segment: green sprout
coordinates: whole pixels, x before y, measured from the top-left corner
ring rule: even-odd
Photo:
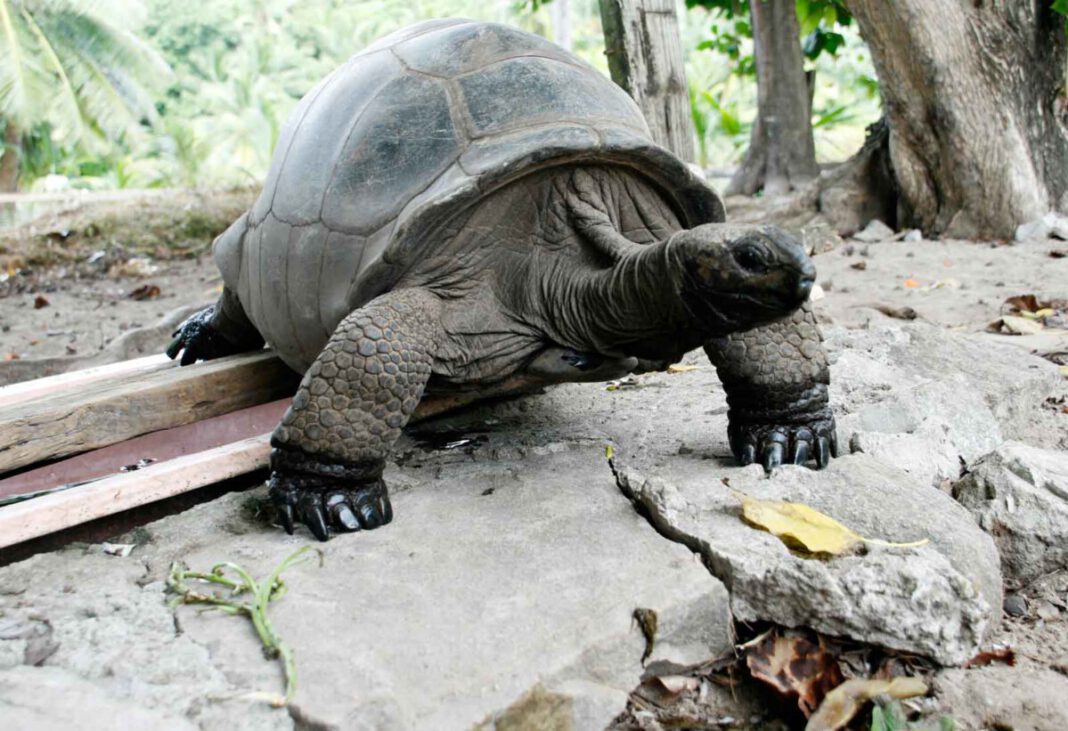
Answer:
[[[245,615],[250,619],[263,645],[266,658],[280,660],[286,679],[285,698],[275,697],[270,702],[274,707],[284,707],[291,702],[295,694],[297,674],[292,650],[284,643],[269,619],[267,613],[269,603],[282,597],[288,589],[280,577],[285,570],[310,558],[311,551],[318,554],[320,567],[323,560],[323,552],[312,546],[304,546],[288,556],[277,566],[265,581],[257,582],[246,569],[233,562],[224,562],[214,565],[208,573],[191,571],[181,562],[173,562],[167,582],[168,589],[177,595],[170,605],[174,608],[181,604],[199,604],[234,615]],[[188,580],[217,585],[229,590],[229,594],[215,593],[205,587],[188,586]],[[244,595],[250,597],[250,601],[242,601],[236,598]],[[236,575],[237,579],[227,575],[228,571]]]

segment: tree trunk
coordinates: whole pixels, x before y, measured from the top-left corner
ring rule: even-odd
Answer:
[[[1065,19],[1053,11],[1049,0],[893,0],[849,0],[847,4],[868,44],[879,79],[890,129],[889,153],[900,196],[900,223],[921,228],[928,234],[967,238],[1010,238],[1018,224],[1035,219],[1052,210],[1068,211],[1068,102],[1064,89],[1066,54]]]
[[[808,81],[804,70],[799,27],[794,0],[751,0],[750,10],[757,74],[758,110],[745,160],[728,185],[726,193],[751,195],[762,189],[768,194],[786,193],[815,178],[819,172],[815,157]]]
[[[642,111],[655,141],[686,162],[695,161],[694,133],[674,0],[601,0],[600,6],[608,63],[613,80],[630,94]]]
[[[14,123],[8,122],[4,125],[3,146],[0,150],[0,192],[16,192],[19,172],[19,160],[21,136]]]
[[[553,28],[553,42],[569,51],[573,50],[573,41],[571,15],[570,0],[554,0],[549,5]]]

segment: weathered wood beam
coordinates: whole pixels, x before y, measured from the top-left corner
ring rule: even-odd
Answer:
[[[61,392],[74,392],[94,384],[126,378],[135,375],[179,367],[163,353],[139,358],[20,382],[0,387],[0,408],[11,406]]]
[[[269,453],[269,435],[265,434],[213,449],[174,459],[133,472],[123,473],[69,490],[39,497],[0,508],[0,549],[116,513],[161,500],[252,471],[266,464]]]
[[[273,427],[286,406],[288,398],[211,419],[193,416],[206,420],[118,443],[63,461],[0,480],[0,495],[15,495],[95,479],[90,483],[0,507],[0,548],[59,531],[106,516],[155,502],[269,466],[269,432],[237,438]],[[179,378],[201,384],[200,393],[215,393],[220,385],[233,390],[243,386],[251,391],[271,390],[269,375],[280,361],[266,353],[228,358],[201,365],[215,368],[191,367],[150,373],[148,377],[133,376],[91,403],[116,405],[122,394],[143,402],[159,401],[160,384]],[[412,418],[412,424],[489,398],[513,396],[540,390],[547,384],[521,375],[478,390],[430,395],[422,400]],[[127,463],[136,461],[143,449],[161,440],[174,441],[166,450],[170,458],[138,470],[100,477]],[[62,392],[38,401],[26,402],[10,409],[38,413],[55,413],[55,402],[72,399],[72,394]],[[162,389],[175,411],[189,413],[189,407],[173,400],[189,397],[187,389]],[[57,442],[57,433],[50,433],[50,443],[88,443],[89,439],[75,430]],[[203,450],[204,443],[215,443],[225,435],[237,441]],[[86,428],[97,434],[100,420],[88,419]],[[85,403],[73,404],[73,413],[85,411]],[[290,384],[297,377],[287,370]],[[203,381],[220,381],[212,388]],[[187,450],[202,449],[192,454],[182,454]],[[0,440],[5,423],[0,420]],[[53,474],[55,481],[41,478]]]
[[[607,59],[612,79],[636,101],[646,120],[654,141],[670,150],[684,162],[695,162],[694,131],[677,18],[674,0],[599,0]]]
[[[0,406],[0,474],[37,462],[99,448],[151,432],[187,424],[292,395],[300,378],[272,353],[263,351],[225,358],[182,368],[165,368],[120,378],[114,383],[91,383],[57,391],[41,399]]]

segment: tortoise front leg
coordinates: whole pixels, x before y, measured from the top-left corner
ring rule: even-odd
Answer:
[[[709,342],[704,348],[725,387],[729,408],[729,442],[734,455],[743,465],[759,461],[768,472],[784,462],[803,464],[813,457],[818,468],[825,467],[838,450],[834,418],[828,403],[829,371],[821,334],[810,306],[806,304],[789,317],[764,326]]]
[[[173,339],[165,352],[173,360],[182,352],[180,365],[185,366],[200,360],[209,360],[224,356],[262,348],[265,341],[246,314],[236,294],[225,287],[217,302],[193,315],[183,322],[172,335]]]
[[[386,486],[381,477],[387,455],[419,402],[429,377],[440,333],[440,300],[424,289],[406,289],[387,293],[346,317],[304,377],[295,398],[272,436],[270,498],[279,507],[286,532],[293,533],[295,519],[305,524],[319,540],[328,540],[331,531],[346,532],[376,528],[391,521],[392,511]]]

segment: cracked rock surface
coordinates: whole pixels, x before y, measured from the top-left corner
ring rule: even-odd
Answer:
[[[1017,442],[1007,442],[969,468],[969,472],[954,487],[954,496],[972,512],[981,527],[992,535],[1000,553],[1003,570],[1007,576],[1026,583],[1051,572],[1068,570],[1068,456],[1063,452],[1041,449]]]
[[[1001,614],[1001,576],[993,543],[951,498],[901,473],[890,471],[869,456],[858,454],[835,460],[822,474],[791,465],[781,468],[768,480],[757,465],[731,473],[729,488],[708,476],[698,465],[676,465],[666,476],[650,478],[630,468],[619,469],[621,489],[645,509],[662,532],[700,552],[713,573],[726,582],[735,618],[744,621],[766,620],[789,627],[806,626],[821,632],[930,656],[945,664],[960,664],[974,655],[992,622]],[[759,499],[798,502],[819,510],[866,537],[895,542],[909,542],[925,538],[931,543],[917,548],[868,547],[860,554],[823,560],[794,553],[781,540],[742,521],[739,503],[731,490]]]
[[[391,477],[397,488],[397,517],[388,529],[335,539],[324,546],[325,565],[301,564],[284,575],[290,591],[270,609],[278,631],[296,653],[299,689],[288,714],[248,695],[251,691],[278,693],[283,681],[276,663],[265,661],[248,620],[181,607],[174,621],[162,582],[171,561],[178,559],[201,571],[222,560],[234,560],[260,578],[309,538],[250,522],[242,505],[248,495],[233,494],[147,526],[149,539],[125,559],[75,547],[0,569],[0,620],[13,626],[0,640],[0,715],[15,728],[63,727],[80,703],[94,713],[82,728],[109,728],[118,707],[140,708],[131,728],[329,728],[436,729],[469,728],[506,710],[535,689],[556,701],[575,728],[602,728],[625,706],[626,694],[639,682],[646,639],[631,617],[637,608],[656,612],[658,629],[650,662],[697,663],[728,648],[729,621],[726,592],[686,547],[660,538],[617,490],[604,463],[603,445],[533,442],[508,432],[495,434],[476,449],[427,452],[413,445]],[[47,621],[58,646],[39,668],[25,663],[27,637],[41,633],[14,625]],[[499,447],[512,450],[512,459],[483,461]]]

